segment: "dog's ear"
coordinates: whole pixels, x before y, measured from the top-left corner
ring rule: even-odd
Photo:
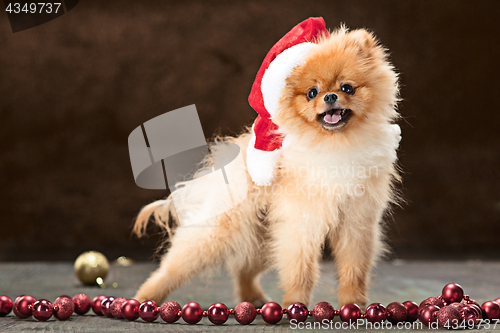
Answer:
[[[348,33],[348,36],[351,40],[358,48],[360,55],[371,56],[378,45],[378,42],[375,36],[370,32],[364,29],[358,29]]]
[[[374,35],[370,32],[364,29],[356,29],[358,30],[351,31],[349,34],[353,41],[357,43],[361,48],[368,49],[373,48],[377,46],[378,42]]]
[[[383,60],[387,58],[386,49],[380,45],[378,39],[374,35],[374,34],[364,29],[359,29],[348,33],[348,35],[352,42],[356,46],[358,53],[358,55],[368,60],[372,60],[376,59]]]

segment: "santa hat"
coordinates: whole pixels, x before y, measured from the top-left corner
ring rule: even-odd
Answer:
[[[301,65],[311,50],[318,45],[314,43],[319,37],[329,35],[322,17],[309,18],[297,25],[284,36],[274,45],[266,56],[257,74],[248,101],[258,115],[252,127],[252,136],[247,151],[247,163],[248,171],[253,181],[258,185],[270,185],[274,176],[274,172],[281,150],[283,137],[278,131],[278,126],[272,122],[272,118],[277,112],[279,102],[286,84],[286,80],[297,66]]]

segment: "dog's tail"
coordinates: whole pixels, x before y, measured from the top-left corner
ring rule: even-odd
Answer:
[[[164,231],[167,237],[171,236],[176,226],[176,215],[171,196],[166,199],[156,201],[142,208],[137,217],[132,232],[139,237],[145,236],[148,225],[151,220]]]

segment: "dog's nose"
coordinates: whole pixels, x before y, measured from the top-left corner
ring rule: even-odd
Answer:
[[[336,94],[332,93],[325,95],[324,100],[327,103],[332,104],[336,102],[338,98]]]

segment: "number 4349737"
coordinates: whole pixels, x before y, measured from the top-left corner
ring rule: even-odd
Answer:
[[[18,3],[8,3],[6,8],[6,12],[13,14],[23,13],[39,14],[46,13],[48,14],[53,13],[58,13],[61,7],[61,3],[55,3],[31,2],[30,4],[26,3],[22,4]]]

